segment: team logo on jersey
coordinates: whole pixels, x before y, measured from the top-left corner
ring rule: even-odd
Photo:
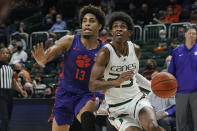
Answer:
[[[137,66],[136,63],[134,63],[132,64],[120,66],[111,66],[110,70],[113,71],[121,72],[125,71],[129,71],[135,69],[136,69]]]
[[[91,58],[88,57],[88,55],[78,55],[77,58],[76,63],[78,67],[83,68],[88,68],[90,65]]]

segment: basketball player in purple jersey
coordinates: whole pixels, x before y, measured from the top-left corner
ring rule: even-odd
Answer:
[[[81,123],[83,131],[95,131],[95,123],[94,125],[95,118],[92,112],[96,111],[96,103],[92,100],[94,93],[90,93],[88,86],[91,69],[95,60],[95,57],[100,48],[104,45],[101,41],[97,39],[99,31],[101,31],[105,24],[105,17],[104,13],[100,8],[90,5],[83,7],[80,11],[79,20],[80,18],[80,23],[82,27],[82,33],[74,36],[65,36],[60,39],[57,44],[44,51],[43,47],[43,43],[34,46],[34,51],[33,49],[32,54],[39,65],[44,66],[47,62],[51,60],[58,55],[64,52],[64,65],[63,74],[60,74],[60,78],[59,80],[60,84],[60,88],[58,90],[56,94],[56,98],[54,107],[53,112],[54,118],[53,120],[52,131],[68,131],[70,126],[73,122],[73,118],[76,116]]]

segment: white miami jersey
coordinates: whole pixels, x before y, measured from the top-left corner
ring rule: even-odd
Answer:
[[[122,57],[117,56],[117,55],[114,49],[111,44],[106,44],[105,47],[108,48],[108,49],[110,53],[110,57],[109,62],[104,72],[104,79],[107,80],[113,80],[117,79],[120,75],[121,73],[126,72],[131,70],[134,72],[134,76],[131,80],[123,82],[120,86],[114,87],[111,88],[106,91],[105,96],[105,97],[107,104],[115,104],[123,102],[134,98],[137,94],[141,93],[141,92],[136,82],[136,80],[135,76],[138,72],[139,68],[139,62],[137,57],[135,53],[134,45],[133,43],[129,41],[128,44],[129,52],[128,56],[120,56]]]

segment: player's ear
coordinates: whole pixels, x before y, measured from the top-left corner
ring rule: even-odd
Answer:
[[[102,27],[102,25],[100,24],[98,24],[98,30],[100,31]]]
[[[101,30],[103,26],[100,24],[99,25],[99,30]]]

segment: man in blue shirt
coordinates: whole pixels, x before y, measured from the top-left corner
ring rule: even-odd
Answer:
[[[196,26],[189,26],[186,31],[185,34],[185,44],[179,46],[179,47],[175,48],[172,55],[172,59],[170,63],[170,67],[169,67],[168,71],[176,77],[178,83],[178,87],[176,95],[176,119],[177,131],[197,131],[197,45],[196,41],[197,37],[197,30]]]
[[[66,29],[66,22],[62,20],[62,15],[61,14],[57,14],[56,17],[56,22],[49,30],[50,35],[53,35],[51,36],[56,37],[55,33],[52,32],[60,31]]]

